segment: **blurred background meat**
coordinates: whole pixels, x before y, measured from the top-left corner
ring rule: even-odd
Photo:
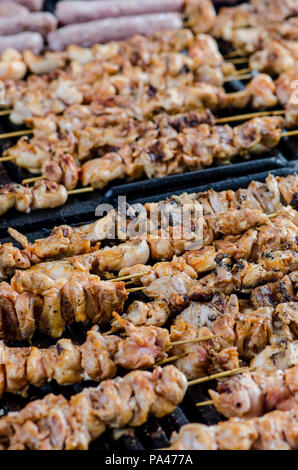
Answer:
[[[100,0],[98,1],[64,1],[58,2],[55,12],[56,16],[60,24],[69,24],[85,22],[100,19],[115,17],[138,15],[153,13],[178,12],[182,10],[184,4],[184,0],[125,0],[116,0],[104,1]]]
[[[88,47],[96,43],[107,42],[113,40],[122,40],[137,34],[150,34],[156,31],[181,28],[183,25],[181,15],[177,13],[159,13],[153,14],[134,16],[129,16],[121,18],[109,18],[101,20],[97,20],[90,22],[66,26],[53,32],[48,35],[49,48],[55,51],[62,50],[70,44],[76,44],[84,47]]]

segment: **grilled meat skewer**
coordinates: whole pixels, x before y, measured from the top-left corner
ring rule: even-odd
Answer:
[[[141,371],[131,372],[122,378],[120,377],[102,382],[97,388],[86,388],[80,393],[71,397],[69,401],[61,396],[48,395],[42,400],[33,401],[18,413],[10,413],[5,417],[0,419],[0,449],[64,450],[81,450],[88,449],[89,443],[104,433],[107,428],[113,429],[139,426],[146,422],[150,415],[160,418],[173,411],[183,399],[187,388],[187,381],[184,375],[173,366],[167,366],[163,368],[156,368],[153,372]]]
[[[163,141],[154,139],[125,146],[117,153],[110,153],[98,159],[91,160],[83,165],[81,179],[84,186],[90,185],[96,188],[102,188],[115,179],[127,177],[138,179],[144,174],[150,177],[160,177],[171,174],[175,174],[208,166],[216,159],[227,163],[231,157],[240,154],[247,158],[247,140],[252,138],[250,133],[254,133],[254,145],[251,144],[249,153],[259,154],[275,146],[282,135],[282,119],[275,117],[262,119],[265,126],[261,130],[258,126],[257,121],[235,128],[232,133],[229,128],[219,127],[211,130],[205,127],[200,129],[198,133],[194,129],[173,139]],[[43,180],[35,183],[33,189],[19,185],[10,185],[0,188],[0,213],[3,214],[12,207],[25,212],[35,209],[47,207],[47,200],[44,196],[45,192],[51,196],[50,207],[56,207],[60,204],[64,204],[67,198],[67,192],[65,187],[53,181]],[[62,155],[61,161],[54,158],[51,163],[47,161],[45,170],[49,176],[65,183],[70,180],[70,187],[75,186],[78,180],[78,174],[79,170],[70,156]],[[222,138],[226,142],[224,148],[221,144]],[[229,143],[227,143],[227,135],[229,135]],[[36,198],[40,195],[40,201]],[[183,144],[181,148],[181,138]]]
[[[247,419],[233,418],[213,426],[208,426],[201,424],[193,423],[183,426],[178,434],[174,433],[172,437],[172,444],[169,450],[277,450],[298,450],[298,439],[297,418],[298,410],[297,406],[293,406],[289,411],[274,411],[258,418]]]
[[[22,140],[13,147],[5,152],[6,157],[13,157],[16,164],[34,172],[41,171],[44,178],[55,182],[64,184],[68,190],[74,189],[80,181],[85,186],[90,185],[101,189],[115,179],[138,179],[142,177],[155,178],[206,168],[215,162],[227,164],[236,156],[246,159],[253,155],[259,155],[268,151],[277,146],[280,141],[285,123],[281,117],[272,117],[256,118],[234,128],[228,125],[220,126],[211,126],[207,124],[201,124],[198,118],[194,114],[193,119],[185,121],[190,124],[180,132],[176,132],[173,128],[167,128],[163,131],[159,123],[145,131],[143,124],[141,135],[135,127],[128,131],[128,138],[124,137],[122,144],[122,130],[117,136],[117,128],[111,128],[111,135],[105,136],[105,131],[90,127],[81,132],[83,138],[79,138],[77,147],[72,149],[72,155],[65,152],[63,146],[52,151],[49,147],[44,153],[40,147],[35,145],[35,139],[29,142]],[[90,157],[108,146],[116,151],[105,153],[99,158],[90,159]],[[112,136],[116,130],[115,138]]]
[[[171,214],[174,229],[179,227],[186,212],[181,210],[187,206],[191,225],[195,226],[196,218],[202,212],[196,211],[199,202],[203,208],[203,232],[202,241],[205,246],[214,243],[215,248],[237,258],[250,258],[254,243],[259,247],[253,251],[265,251],[269,249],[280,249],[283,243],[294,243],[298,219],[295,211],[289,207],[283,207],[282,202],[295,205],[295,199],[298,188],[296,175],[276,179],[269,174],[265,183],[251,182],[248,189],[241,189],[235,192],[229,191],[218,193],[212,190],[199,194],[175,196],[159,203],[133,206],[111,212],[106,216],[91,224],[78,227],[63,226],[54,228],[50,236],[30,244],[24,236],[10,228],[9,233],[25,248],[21,250],[10,244],[0,245],[0,258],[1,278],[5,280],[13,275],[15,269],[25,269],[47,258],[56,258],[87,253],[98,249],[98,243],[105,239],[124,240],[130,238],[129,223],[138,224],[142,229],[141,235],[146,235],[148,228],[152,234],[152,223],[156,223],[163,214]],[[151,258],[157,260],[171,259],[185,251],[188,242],[196,241],[198,233],[188,233],[180,231],[180,239],[175,238],[169,228],[167,240],[161,232],[156,238],[147,236]],[[201,252],[200,264],[210,269],[215,268],[214,259],[217,253],[213,248]],[[276,217],[271,218],[272,226],[267,225],[269,221],[259,211],[269,214],[276,213]],[[153,221],[148,221],[152,214],[156,214]],[[259,225],[259,231],[254,230]]]
[[[29,385],[40,387],[53,379],[60,385],[68,385],[90,380],[98,382],[115,376],[119,366],[129,370],[152,367],[159,361],[167,358],[170,347],[170,335],[166,329],[154,327],[144,327],[136,328],[128,322],[124,321],[127,336],[124,340],[117,336],[102,336],[97,326],[88,331],[86,341],[80,346],[67,339],[61,339],[55,345],[43,350],[37,347],[15,348],[10,348],[1,343],[1,349],[2,364],[0,371],[0,395],[6,392],[19,394],[26,396]]]
[[[298,370],[298,365],[284,370],[277,369],[269,374],[264,373],[263,371],[258,369],[252,372],[246,372],[242,375],[237,377],[237,381],[233,376],[232,380],[223,380],[218,386],[217,391],[209,390],[213,403],[217,410],[227,418],[234,417],[239,417],[250,418],[260,416],[269,411],[275,409],[286,410],[298,405],[298,390],[297,386]]]

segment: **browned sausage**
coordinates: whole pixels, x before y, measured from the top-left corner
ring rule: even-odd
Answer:
[[[61,24],[69,24],[80,23],[100,19],[137,15],[156,13],[175,12],[183,10],[184,0],[117,0],[101,1],[62,1],[57,4],[55,14]]]
[[[23,6],[13,1],[7,0],[0,0],[0,17],[9,17],[11,18],[17,16],[25,15],[29,13],[29,10]]]
[[[48,33],[55,30],[57,26],[57,20],[53,14],[45,12],[36,12],[26,15],[11,17],[8,21],[7,18],[0,17],[0,35],[8,35],[17,34],[24,31],[28,31],[37,32],[46,37]]]
[[[39,11],[42,9],[43,5],[43,0],[13,0],[23,6],[24,6],[30,10],[31,11]]]
[[[12,48],[22,52],[28,49],[36,54],[40,54],[44,47],[44,42],[42,37],[39,33],[29,32],[24,32],[19,34],[13,35],[0,36],[0,53],[4,52],[7,48]]]
[[[162,13],[155,14],[135,16],[119,18],[112,18],[73,25],[68,25],[53,32],[48,35],[48,39],[49,47],[53,50],[62,50],[71,44],[76,44],[85,47],[89,47],[96,43],[102,43],[114,40],[122,40],[137,34],[150,34],[156,31],[162,30],[177,29],[183,26],[181,15],[177,13]]]

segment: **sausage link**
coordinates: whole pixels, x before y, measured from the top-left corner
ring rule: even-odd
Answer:
[[[48,41],[50,49],[58,51],[64,49],[71,44],[76,44],[85,47],[89,47],[96,43],[102,43],[114,40],[119,40],[126,39],[136,34],[150,34],[156,31],[163,30],[178,29],[183,26],[182,20],[180,14],[176,13],[161,13],[157,14],[152,14],[119,18],[112,18],[73,25],[69,25],[52,32],[48,35]]]
[[[181,11],[184,4],[184,0],[120,0],[101,1],[63,1],[58,3],[55,12],[55,14],[61,24],[68,24],[81,23],[99,19],[137,15],[156,13],[177,12]]]

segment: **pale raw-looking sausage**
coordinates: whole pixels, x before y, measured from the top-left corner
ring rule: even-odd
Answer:
[[[24,32],[19,34],[14,35],[0,36],[0,53],[4,52],[6,49],[10,48],[18,50],[20,53],[26,50],[30,50],[36,54],[40,54],[44,47],[44,42],[42,37],[39,33],[29,32]]]
[[[29,10],[23,6],[13,1],[7,0],[0,0],[0,17],[9,17],[11,18],[16,16],[20,16],[24,15],[29,14]]]
[[[31,11],[39,11],[42,9],[43,5],[43,0],[13,0],[17,3],[24,6],[30,10]]]
[[[55,50],[62,50],[71,44],[76,44],[85,47],[89,47],[96,43],[102,43],[114,40],[119,40],[126,39],[136,34],[142,34],[147,35],[156,31],[178,29],[183,26],[181,15],[177,13],[162,13],[155,14],[135,16],[119,18],[112,18],[73,25],[68,25],[53,32],[48,35],[48,41],[50,49]]]
[[[55,30],[57,26],[57,20],[53,14],[45,12],[36,12],[26,15],[11,17],[8,21],[8,19],[0,16],[0,36],[17,34],[24,31],[28,31],[37,32],[46,37],[48,33]]]
[[[101,1],[92,1],[88,2],[84,1],[63,1],[58,3],[56,7],[55,14],[58,19],[59,23],[66,25],[67,24],[81,23],[99,19],[137,15],[156,13],[177,12],[182,11],[184,4],[184,0],[117,0]]]

